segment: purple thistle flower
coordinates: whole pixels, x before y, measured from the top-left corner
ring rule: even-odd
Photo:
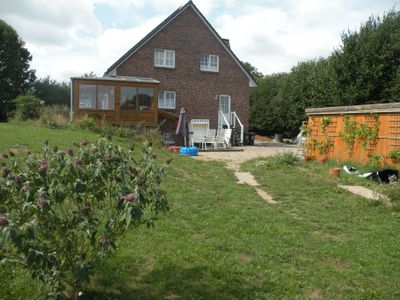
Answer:
[[[125,195],[121,197],[123,199],[129,202],[133,202],[137,199],[137,195],[135,193],[131,193],[126,195]]]
[[[47,204],[46,200],[42,197],[41,196],[38,200],[38,202],[37,202],[39,206],[40,207],[42,208],[46,206]]]
[[[0,214],[0,226],[6,226],[10,223],[9,222],[5,215]]]
[[[78,157],[75,161],[76,165],[81,166],[82,164],[82,160],[79,158]]]
[[[2,174],[4,178],[8,176],[11,172],[11,171],[12,170],[7,167],[3,167],[2,170]]]
[[[67,152],[70,157],[71,155],[71,158],[74,154],[74,150],[72,148],[68,148]]]
[[[85,139],[81,141],[81,145],[85,146],[89,144],[88,140]]]
[[[14,178],[14,179],[16,183],[20,183],[21,179],[21,176],[20,175],[16,175]]]
[[[41,164],[39,168],[39,174],[44,175],[46,174],[48,167],[48,165],[46,164]]]

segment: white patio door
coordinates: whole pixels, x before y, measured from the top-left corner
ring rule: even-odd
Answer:
[[[219,109],[225,117],[228,123],[231,125],[231,97],[228,95],[220,95],[219,100]],[[224,125],[226,125],[225,121],[223,120],[220,114],[219,115],[219,127],[221,127]]]

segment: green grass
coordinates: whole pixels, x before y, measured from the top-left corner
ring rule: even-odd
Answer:
[[[367,298],[400,298],[400,244],[397,239],[400,228],[400,213],[380,205],[375,204],[336,188],[339,179],[328,176],[326,169],[315,164],[301,164],[283,167],[273,159],[258,160],[246,163],[242,168],[253,173],[262,185],[280,203],[276,205],[267,204],[249,186],[237,184],[233,173],[216,162],[203,162],[161,151],[160,158],[174,157],[163,183],[171,206],[171,211],[160,216],[155,229],[138,228],[121,241],[118,254],[99,266],[90,286],[86,292],[86,298],[99,299],[158,299],[162,298],[201,299],[266,299],[345,298],[350,299]],[[0,124],[0,147],[6,150],[16,144],[27,144],[26,137],[31,138],[29,146],[36,151],[40,148],[44,136],[60,145],[68,145],[73,141],[96,136],[89,133],[64,130],[51,130]],[[25,299],[40,295],[40,287],[19,269],[12,270],[0,266],[0,298]],[[22,133],[26,136],[9,143],[9,138],[3,136],[4,132],[15,137]],[[14,279],[9,281],[10,273]]]

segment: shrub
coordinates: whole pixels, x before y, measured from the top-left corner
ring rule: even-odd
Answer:
[[[99,129],[97,124],[95,120],[91,117],[87,115],[82,116],[84,117],[76,118],[74,120],[74,124],[78,129],[89,130],[96,132],[99,132]]]
[[[69,109],[67,106],[57,105],[53,105],[51,106],[44,106],[40,111],[39,121],[41,125],[46,127],[53,128],[58,128],[67,126],[69,123]]]
[[[41,155],[31,155],[23,162],[14,161],[7,166],[3,166],[0,173],[0,259],[2,263],[19,263],[26,267],[34,277],[44,282],[48,292],[48,296],[57,297],[63,293],[68,297],[76,297],[84,288],[94,270],[94,266],[117,249],[116,242],[134,226],[145,223],[149,226],[153,225],[157,214],[169,208],[163,192],[160,188],[164,167],[157,162],[151,148],[146,146],[140,158],[134,158],[133,151],[125,151],[102,137],[96,144],[89,144],[85,141],[66,151],[50,151],[46,142]]]
[[[26,94],[28,95],[21,95],[17,97],[15,101],[16,103],[16,118],[19,119],[23,120],[36,119],[39,117],[40,110],[43,103],[43,101],[36,97],[32,95]]]

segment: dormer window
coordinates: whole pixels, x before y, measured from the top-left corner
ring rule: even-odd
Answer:
[[[154,66],[158,67],[175,68],[175,51],[171,50],[161,49],[155,49],[154,56]]]
[[[200,59],[200,69],[201,71],[214,72],[219,72],[219,56],[215,55],[202,55]]]

